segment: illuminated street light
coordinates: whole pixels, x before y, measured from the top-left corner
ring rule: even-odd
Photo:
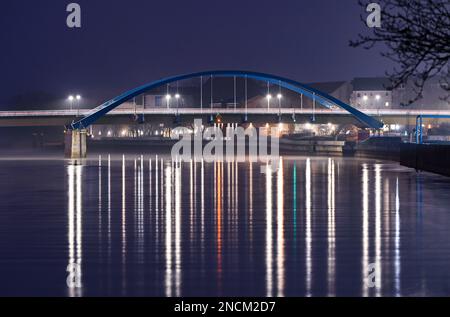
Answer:
[[[381,96],[377,94],[375,98],[377,99],[375,100],[380,100]]]
[[[368,100],[368,96],[364,95],[366,96],[363,96],[363,100],[366,101]]]
[[[70,110],[73,110],[73,106],[74,96],[70,95],[68,98],[68,100],[70,103]]]
[[[176,113],[176,121],[179,121],[178,113],[179,109],[179,104],[180,94],[176,93],[175,96],[177,102],[176,103],[177,110]]]
[[[78,117],[79,116],[79,112],[80,106],[81,95],[76,95],[77,105],[77,112],[76,116]]]
[[[167,109],[171,108],[170,107],[170,99],[172,98],[170,94],[167,94],[165,98],[166,98]]]
[[[267,94],[266,97],[268,105],[267,106],[269,111],[270,107],[270,101],[272,97],[272,95],[271,94]]]
[[[279,93],[277,96],[278,99],[281,99],[282,97],[281,93],[280,95]]]
[[[386,102],[385,105],[387,108],[389,106],[389,102]]]

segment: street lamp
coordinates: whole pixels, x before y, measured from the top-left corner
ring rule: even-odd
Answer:
[[[73,110],[73,102],[74,98],[71,94],[68,98],[68,100],[70,103],[70,110]]]
[[[76,96],[77,104],[77,116],[79,116],[79,112],[80,104],[81,96],[79,95]]]
[[[270,108],[270,100],[272,99],[272,95],[270,93],[266,95],[266,97],[268,105],[268,111]]]
[[[177,116],[178,117],[179,108],[179,102],[180,96],[177,92],[175,96],[175,97],[177,101]],[[177,120],[179,119],[177,118]]]
[[[278,118],[280,122],[281,120],[281,103],[282,95],[283,94],[279,93],[277,95],[279,110],[279,115],[278,113],[279,118]]]
[[[169,109],[170,105],[170,102],[171,96],[172,95],[168,94],[167,93],[166,98],[167,109]]]

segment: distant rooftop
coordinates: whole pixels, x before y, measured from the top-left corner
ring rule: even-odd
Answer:
[[[318,90],[329,94],[334,92],[345,84],[346,84],[346,81],[338,81],[334,82],[324,82],[314,83],[310,83],[307,85]]]
[[[353,89],[355,91],[376,91],[391,90],[389,87],[391,86],[390,81],[388,78],[382,77],[360,77],[358,78],[354,78],[351,83],[352,83]]]

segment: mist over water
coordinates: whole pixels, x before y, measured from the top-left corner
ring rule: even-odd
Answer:
[[[261,163],[239,162],[172,162],[168,156],[128,155],[103,155],[80,163],[67,160],[0,160],[0,295],[67,296],[304,296],[367,296],[450,295],[450,238],[446,232],[450,224],[450,179],[432,174],[419,173],[392,162],[368,159],[325,157],[282,157],[276,173],[261,173]],[[78,266],[81,288],[67,288],[68,267],[71,263]],[[367,280],[372,266],[377,274],[380,287],[368,287]]]

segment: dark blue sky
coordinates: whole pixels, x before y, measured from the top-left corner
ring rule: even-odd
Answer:
[[[391,63],[380,57],[378,49],[368,51],[348,47],[348,41],[366,29],[360,20],[360,14],[365,14],[354,0],[228,0],[224,1],[208,0],[176,0],[172,1],[134,0],[80,0],[76,1],[54,0],[15,0],[2,3],[0,24],[1,58],[0,62],[1,78],[0,104],[6,104],[12,96],[31,91],[46,91],[65,96],[72,92],[79,92],[89,98],[102,100],[140,84],[168,75],[212,69],[242,69],[271,73],[306,82],[341,80],[359,76],[383,75]],[[67,15],[65,8],[69,2],[78,2],[82,8],[82,29],[68,29],[65,23]]]

